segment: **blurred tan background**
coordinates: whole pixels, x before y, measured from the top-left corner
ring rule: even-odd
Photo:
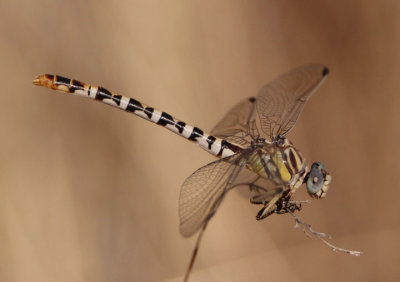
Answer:
[[[178,232],[178,201],[180,186],[186,177],[213,158],[195,145],[137,117],[86,99],[59,94],[31,84],[32,76],[43,73],[56,73],[98,85],[135,98],[209,131],[229,108],[245,97],[253,95],[269,80],[303,63],[320,62],[330,67],[331,75],[309,103],[289,137],[310,161],[323,161],[334,177],[327,198],[307,205],[299,215],[316,229],[333,235],[332,243],[342,247],[365,251],[359,258],[333,252],[318,240],[310,240],[294,228],[291,216],[273,216],[261,223],[254,220],[258,209],[237,193],[231,192],[207,229],[191,281],[398,281],[400,277],[399,161],[400,43],[400,3],[396,1],[65,1],[21,1],[1,0],[0,5],[0,81],[1,85],[0,194],[0,281],[181,281],[196,239],[183,239]],[[296,199],[308,199],[303,190]]]

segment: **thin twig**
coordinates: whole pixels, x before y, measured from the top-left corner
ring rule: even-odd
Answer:
[[[303,232],[307,237],[312,239],[312,235],[313,235],[319,239],[335,252],[340,252],[355,256],[359,256],[364,253],[360,251],[355,251],[337,247],[333,245],[323,238],[327,238],[331,239],[332,237],[328,234],[320,232],[313,230],[310,224],[303,222],[300,218],[296,216],[293,212],[289,211],[289,213],[293,216],[295,221],[295,226],[293,227],[297,228],[301,226]]]
[[[206,221],[203,225],[197,238],[195,247],[193,250],[190,262],[187,268],[184,278],[183,282],[187,282],[188,280],[192,269],[197,255],[200,243],[203,235],[208,223],[208,221]]]

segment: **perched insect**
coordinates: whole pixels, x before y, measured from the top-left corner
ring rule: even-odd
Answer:
[[[94,99],[137,115],[166,128],[179,135],[198,144],[203,149],[220,159],[200,168],[187,178],[182,185],[179,202],[180,231],[183,236],[188,237],[201,230],[185,279],[189,276],[197,251],[201,237],[209,220],[215,213],[228,190],[240,185],[248,185],[252,194],[249,200],[254,204],[263,205],[256,217],[259,221],[273,214],[293,213],[301,209],[301,202],[291,201],[292,195],[302,184],[306,184],[307,192],[314,198],[322,198],[326,196],[331,177],[322,163],[314,162],[309,170],[301,154],[285,136],[293,128],[305,104],[317,88],[322,84],[329,72],[327,67],[315,63],[299,67],[279,77],[262,88],[256,97],[249,98],[236,105],[215,127],[209,134],[198,128],[188,125],[165,112],[161,112],[134,99],[115,94],[102,87],[98,87],[56,75],[40,75],[33,80],[34,84]],[[295,217],[296,223],[300,223],[335,250],[357,255],[356,252],[334,247],[321,238],[328,235],[313,231],[311,227]]]

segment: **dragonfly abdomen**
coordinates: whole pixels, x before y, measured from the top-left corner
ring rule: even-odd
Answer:
[[[175,133],[185,138],[198,144],[201,148],[214,155],[220,157],[226,157],[234,154],[240,152],[242,148],[225,140],[207,134],[197,127],[189,125],[184,122],[177,119],[165,112],[160,111],[136,100],[135,99],[116,94],[100,86],[95,86],[75,80],[56,75],[45,74],[39,76],[34,79],[33,83],[38,85],[72,94],[90,98],[134,114],[142,118],[162,126]]]

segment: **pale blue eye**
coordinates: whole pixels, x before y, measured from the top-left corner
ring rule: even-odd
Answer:
[[[317,193],[319,193],[321,189],[322,189],[324,185],[325,177],[323,173],[323,171],[327,171],[325,167],[322,163],[316,162],[312,164],[310,171],[307,175],[307,180],[306,185],[308,193],[312,195],[310,196],[318,197]]]

